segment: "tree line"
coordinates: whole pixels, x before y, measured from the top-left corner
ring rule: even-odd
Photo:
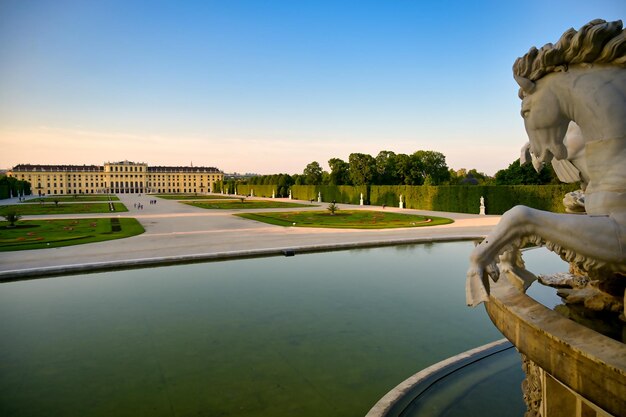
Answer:
[[[225,189],[230,193],[235,193],[237,183],[256,185],[277,185],[277,196],[287,196],[291,186],[296,185],[466,185],[535,185],[558,184],[559,181],[551,165],[547,165],[541,172],[537,173],[531,164],[520,165],[519,159],[512,162],[508,167],[497,172],[493,177],[473,169],[451,169],[447,166],[445,155],[437,151],[419,150],[410,155],[404,154],[397,154],[391,151],[382,150],[375,157],[362,153],[351,153],[347,162],[339,158],[331,158],[328,162],[330,172],[324,170],[316,160],[307,165],[301,174],[286,174],[286,173],[256,176],[245,179],[232,179],[217,183],[217,190]],[[31,193],[31,183],[0,174],[0,199],[7,198],[11,195],[15,196],[19,193],[27,195]]]
[[[290,175],[284,173],[258,176],[247,179],[244,183],[255,185],[277,185],[278,196],[286,196],[291,185],[457,185],[533,185],[558,184],[559,182],[551,166],[547,166],[538,174],[530,164],[520,165],[519,159],[510,164],[508,168],[500,170],[493,177],[473,169],[451,169],[447,166],[445,155],[439,152],[430,150],[419,150],[411,154],[397,154],[391,151],[382,150],[375,157],[362,153],[351,153],[347,162],[339,158],[331,158],[328,163],[331,172],[325,171],[316,160],[306,165],[302,173]],[[229,188],[234,188],[234,181]]]
[[[31,195],[31,184],[27,181],[19,180],[13,177],[10,177],[6,175],[0,175],[0,199],[10,198],[11,196],[15,197],[19,195]]]

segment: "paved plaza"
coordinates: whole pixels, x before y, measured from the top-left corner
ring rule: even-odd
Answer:
[[[483,238],[498,222],[501,216],[483,216],[468,214],[412,210],[386,207],[384,210],[452,218],[455,223],[439,226],[412,228],[364,230],[307,228],[275,226],[241,218],[233,215],[239,210],[206,210],[170,200],[160,199],[150,195],[120,194],[119,198],[130,211],[117,215],[121,217],[135,217],[147,231],[141,235],[124,239],[67,247],[0,253],[0,279],[11,279],[21,276],[35,276],[39,274],[80,271],[96,268],[107,268],[156,264],[166,261],[175,262],[277,253],[286,250],[305,251],[371,245]],[[24,216],[23,220],[34,219],[111,217],[107,214],[76,214],[53,216]],[[328,203],[313,203],[310,208],[276,209],[255,209],[246,211],[324,210]],[[380,206],[359,206],[339,204],[340,209],[383,210]],[[304,201],[276,199],[276,200],[310,204]],[[156,198],[157,204],[149,204]],[[142,210],[135,206],[142,205]]]

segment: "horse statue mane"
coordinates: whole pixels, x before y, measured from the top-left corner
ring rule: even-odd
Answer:
[[[566,69],[569,65],[602,63],[626,66],[626,32],[623,28],[621,20],[610,22],[600,19],[595,19],[585,25],[578,31],[572,28],[566,30],[556,44],[548,43],[539,49],[533,46],[526,54],[516,60],[513,66],[515,80],[524,79],[535,81],[552,72],[557,72]],[[520,90],[520,99],[524,93]]]

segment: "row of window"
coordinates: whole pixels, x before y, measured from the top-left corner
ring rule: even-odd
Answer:
[[[98,179],[98,175],[85,175],[85,179],[97,180]],[[26,179],[30,180],[32,177],[32,175],[28,175],[22,174],[20,179]],[[72,175],[68,175],[67,178],[80,179],[82,179],[82,177],[79,173],[78,177],[77,175],[70,176]],[[50,175],[47,175],[45,179],[50,180],[51,179]],[[41,175],[37,175],[37,179],[41,181]],[[57,180],[57,176],[53,174],[53,180]],[[105,177],[101,175],[100,178],[102,181]],[[17,175],[14,177],[19,178],[20,176],[21,175]],[[60,179],[64,178],[64,176],[60,176]]]
[[[114,193],[142,193],[144,192],[143,188],[112,188],[110,189],[86,190],[70,189],[66,190],[68,195],[77,194],[91,194]],[[159,188],[157,189],[149,189],[148,192],[165,193],[194,193],[203,192],[204,190],[199,190],[196,188]],[[64,195],[65,193],[63,189],[59,190],[54,189],[48,192],[48,194],[57,195]],[[40,195],[46,195],[43,191]]]
[[[93,186],[98,187],[98,183],[93,184],[95,183],[92,182],[91,184],[87,183],[85,183],[86,188],[87,187],[91,186],[92,188],[95,187]],[[78,183],[78,186],[77,185],[77,183],[73,183],[74,187],[82,187],[82,183]],[[72,183],[68,183],[64,186],[70,187],[72,186]],[[101,184],[100,182],[100,187],[104,187],[105,183],[103,181]],[[47,188],[51,188],[51,183],[47,183]],[[57,182],[53,183],[53,187],[57,187]],[[65,185],[61,183],[59,183],[59,187],[63,186]],[[38,188],[42,187],[40,183],[38,183]]]
[[[100,177],[101,182],[107,178],[146,178],[146,175],[120,174],[105,176],[101,175]],[[206,180],[216,181],[215,176],[207,177],[209,176],[204,177],[200,176],[195,179]],[[20,179],[25,180],[32,181],[32,176],[22,174]],[[98,176],[89,176],[85,175],[85,180],[98,180]],[[172,179],[173,175],[163,175],[163,179]],[[77,178],[76,174],[73,177],[74,181],[75,179],[82,180],[80,173]],[[41,176],[37,174],[37,180],[40,181],[41,180]],[[183,174],[183,181],[187,180],[187,176]],[[49,174],[46,178],[48,181],[52,179]],[[158,175],[155,179],[160,180],[162,175]],[[52,180],[56,181],[58,177],[53,176]],[[189,179],[194,179],[190,174]],[[152,178],[148,175],[147,178],[149,180]],[[19,174],[16,178],[20,178]],[[63,179],[62,177],[59,179]]]
[[[108,166],[109,168],[113,168],[109,170],[111,171],[120,172],[143,172],[145,169],[145,167],[131,166]]]
[[[180,182],[156,182],[158,183],[147,182],[147,186],[180,186]],[[105,187],[105,183],[103,182],[98,185],[98,183],[93,184],[95,183],[85,183],[85,187]],[[116,187],[124,183],[127,187],[130,182],[111,181],[110,184],[111,187],[115,186]],[[134,187],[143,186],[143,182],[134,182]],[[73,187],[82,187],[82,183],[73,183]],[[183,184],[184,187],[191,186],[191,183],[187,184],[185,181]],[[68,183],[64,186],[72,187],[72,183]],[[51,183],[47,183],[47,188],[51,188]],[[56,181],[53,185],[54,188],[58,187]],[[39,183],[37,188],[42,188],[41,184]],[[204,183],[200,183],[200,187],[204,187]],[[197,183],[193,182],[193,186],[196,187]],[[133,186],[133,182],[131,181],[129,186]],[[63,186],[63,184],[59,183],[59,186]]]

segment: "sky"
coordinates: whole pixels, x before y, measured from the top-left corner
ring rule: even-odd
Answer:
[[[513,62],[531,47],[556,42],[565,29],[579,28],[592,19],[619,20],[626,15],[626,0],[483,1],[335,0],[206,0],[202,1],[64,0],[0,0],[0,169],[22,164],[97,164],[125,160],[161,165],[216,167],[228,173],[301,173],[309,162],[318,161],[325,170],[331,157],[347,161],[350,153],[366,153],[375,156],[382,150],[410,154],[420,149],[442,152],[450,169],[473,168],[490,175],[514,162],[527,138],[519,112],[520,104],[511,69]]]

